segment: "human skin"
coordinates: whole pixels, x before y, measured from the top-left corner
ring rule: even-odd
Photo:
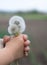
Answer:
[[[24,50],[25,52],[29,51],[29,47],[28,44],[29,46],[29,41],[28,41],[26,36],[22,35],[17,36],[19,37],[15,37],[10,40],[10,37],[9,40],[7,38],[8,41],[4,41],[6,42],[5,47],[6,48],[0,49],[0,65],[7,65],[14,61],[15,60],[20,58],[24,56]],[[28,47],[23,47],[26,46]],[[5,40],[5,38],[3,39]],[[27,42],[28,42],[28,43],[27,44]]]

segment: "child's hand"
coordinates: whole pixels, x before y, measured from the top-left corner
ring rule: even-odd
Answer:
[[[28,54],[30,50],[30,40],[28,40],[28,36],[24,34],[23,33],[24,45],[24,50],[25,56],[28,56]]]
[[[24,55],[27,56],[28,56],[28,52],[30,51],[30,46],[29,48],[30,42],[28,39],[27,35],[23,34],[22,33],[22,37],[24,41],[24,48],[23,52],[24,50]],[[4,38],[4,42],[5,44],[11,39],[10,36],[4,36],[3,40]]]

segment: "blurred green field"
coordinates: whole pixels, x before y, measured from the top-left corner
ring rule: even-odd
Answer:
[[[7,31],[8,23],[9,19],[13,16],[16,15],[21,16],[25,19],[26,23],[25,21],[27,28],[26,26],[26,31],[24,33],[28,34],[29,38],[31,42],[31,47],[30,45],[31,48],[29,56],[24,62],[25,63],[21,64],[23,62],[22,60],[20,64],[21,65],[47,65],[47,14],[43,14],[39,13],[35,14],[37,13],[0,13],[0,37],[3,37],[5,35],[9,35]],[[27,61],[27,59],[28,59],[28,60]]]
[[[37,13],[11,13],[7,12],[9,13],[0,13],[0,18],[4,18],[7,19],[12,16],[15,15],[21,16],[25,19],[29,19],[36,20],[47,20],[47,14]]]

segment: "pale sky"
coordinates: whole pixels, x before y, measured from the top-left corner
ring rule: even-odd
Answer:
[[[47,0],[0,0],[0,10],[4,11],[2,10],[7,11],[26,11],[35,10],[33,9],[43,12],[47,12]]]

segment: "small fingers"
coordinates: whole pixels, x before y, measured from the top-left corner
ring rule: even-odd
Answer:
[[[28,40],[24,42],[24,45],[25,47],[30,45],[30,40]]]
[[[9,41],[10,40],[10,36],[5,35],[3,38],[4,42],[5,43]]]
[[[23,34],[23,38],[25,42],[28,38],[29,37],[25,34]]]
[[[25,52],[24,55],[27,56],[28,56],[28,52]]]
[[[28,46],[26,47],[25,47],[24,51],[24,55],[27,56],[28,56],[30,49],[30,47]]]
[[[26,47],[25,47],[24,51],[26,52],[30,51],[30,47],[28,46]]]

